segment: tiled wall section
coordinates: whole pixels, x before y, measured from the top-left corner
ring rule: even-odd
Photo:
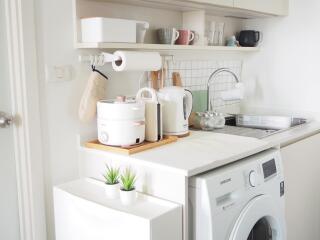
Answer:
[[[242,61],[236,60],[232,61],[198,60],[185,60],[181,61],[171,61],[167,62],[167,68],[165,80],[165,86],[172,86],[172,72],[179,72],[181,76],[183,85],[187,89],[193,93],[194,101],[194,111],[205,111],[207,108],[207,85],[209,77],[213,72],[219,68],[228,68],[234,72],[238,76],[241,82]],[[228,73],[221,73],[212,83],[210,90],[210,94],[213,108],[218,111],[224,111],[227,107],[240,108],[240,101],[236,100],[232,101],[223,101],[219,96],[219,92],[229,90],[235,87],[236,82],[233,76]]]

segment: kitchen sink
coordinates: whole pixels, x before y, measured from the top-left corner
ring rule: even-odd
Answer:
[[[260,139],[267,137],[274,134],[289,130],[295,127],[299,126],[308,122],[308,120],[304,118],[299,118],[283,116],[258,115],[257,115],[240,114],[234,115],[226,117],[226,126],[222,129],[217,129],[213,131],[215,132],[243,136],[252,137]]]
[[[274,130],[282,130],[291,128],[299,125],[304,124],[308,121],[306,120],[308,119],[283,116],[277,116],[257,115],[249,115],[241,114],[237,115],[234,115],[230,117],[229,122],[227,117],[226,119],[228,125],[242,127],[253,128],[257,129]]]

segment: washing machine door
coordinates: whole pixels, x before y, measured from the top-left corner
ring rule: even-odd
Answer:
[[[247,204],[239,216],[231,233],[229,240],[286,240],[285,231],[285,225],[284,221],[283,210],[279,206],[279,202],[270,196],[265,195],[261,195],[254,198]]]

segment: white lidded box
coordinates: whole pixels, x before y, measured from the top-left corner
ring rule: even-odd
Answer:
[[[112,18],[96,17],[91,18],[85,18],[81,19],[82,42],[117,42],[132,43],[136,43],[137,21],[131,20]]]

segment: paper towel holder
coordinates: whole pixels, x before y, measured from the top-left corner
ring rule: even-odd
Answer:
[[[81,62],[90,62],[90,65],[98,66],[102,66],[106,64],[106,63],[110,63],[121,60],[121,58],[112,54],[103,52],[99,55],[89,55],[85,56],[79,55],[78,59],[80,63]]]
[[[80,63],[81,62],[90,62],[90,65],[97,66],[102,66],[108,63],[116,62],[117,66],[120,62],[121,65],[122,60],[120,57],[110,53],[103,52],[99,55],[89,55],[85,56],[79,55],[78,59]],[[162,59],[162,62],[169,61],[175,62],[174,61],[174,55],[161,55]]]

